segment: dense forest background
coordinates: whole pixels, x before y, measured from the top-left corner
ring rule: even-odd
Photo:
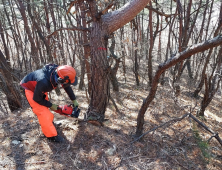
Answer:
[[[42,166],[46,168],[69,169],[67,166],[78,169],[155,169],[181,169],[211,169],[220,167],[222,154],[222,141],[220,137],[222,133],[222,101],[221,96],[222,64],[222,2],[218,0],[171,0],[167,1],[161,0],[134,0],[130,1],[122,0],[112,1],[104,0],[90,1],[78,0],[73,1],[61,0],[0,0],[0,108],[2,141],[9,141],[8,150],[3,152],[11,158],[1,160],[1,166],[5,168],[29,169],[34,163],[26,163],[25,160],[33,158],[37,169]],[[35,130],[38,125],[24,96],[24,91],[18,84],[24,76],[30,72],[40,68],[49,63],[53,63],[61,65],[66,64],[73,66],[77,71],[79,83],[77,87],[73,87],[82,108],[81,120],[73,125],[72,121],[62,123],[61,130],[64,134],[68,134],[70,139],[68,144],[58,147],[48,144],[54,154],[59,153],[62,159],[58,161],[56,157],[48,157],[46,158],[59,164],[54,166],[38,159],[46,153],[51,154],[40,147],[40,142],[31,144],[29,149],[23,149],[26,141],[23,137],[29,127],[33,132],[32,136],[42,136]],[[62,88],[50,93],[50,99],[65,104],[69,102]],[[24,126],[22,131],[11,131],[4,127],[12,126]],[[190,144],[188,148],[182,148],[186,142],[195,143],[195,150]],[[69,154],[71,163],[65,159],[64,148]],[[111,126],[119,123],[123,129],[119,128],[112,130]],[[134,123],[126,127],[123,125],[130,121]],[[16,141],[20,143],[16,148],[12,141]],[[96,140],[102,142],[99,147],[95,144]],[[30,148],[36,148],[38,145],[38,149],[30,153]],[[108,136],[116,136],[107,142]],[[59,116],[55,120],[65,119]],[[22,122],[27,119],[28,125]],[[70,125],[69,129],[63,124]],[[127,141],[131,144],[123,145]],[[6,161],[13,161],[12,165]],[[105,140],[102,134],[106,134]],[[205,134],[204,138],[199,134]],[[89,157],[83,157],[87,153]],[[15,137],[17,133],[21,136]],[[163,130],[157,132],[159,128]],[[85,140],[85,144],[80,144]],[[154,155],[151,159],[150,155]]]

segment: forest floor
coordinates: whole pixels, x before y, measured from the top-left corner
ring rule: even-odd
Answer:
[[[180,121],[167,124],[147,134],[141,139],[133,143],[136,126],[137,115],[143,101],[147,96],[149,91],[144,79],[139,88],[135,84],[135,80],[132,75],[127,74],[127,82],[121,73],[118,78],[120,87],[120,91],[116,93],[111,90],[111,95],[118,107],[121,113],[117,113],[111,100],[106,112],[106,120],[102,126],[96,126],[83,121],[84,114],[88,106],[87,99],[84,91],[79,90],[74,86],[74,90],[81,108],[81,114],[79,119],[65,117],[55,113],[54,121],[59,134],[65,138],[65,142],[61,144],[51,142],[46,139],[41,131],[37,118],[32,111],[25,99],[25,97],[23,102],[24,108],[13,113],[1,112],[0,127],[0,169],[33,170],[47,169],[64,170],[82,169],[83,170],[142,170],[147,169],[161,170],[206,169],[217,170],[222,169],[222,147],[218,141],[214,138],[210,140],[209,144],[206,142],[212,135],[191,119],[187,117]],[[194,116],[200,105],[201,100],[203,96],[200,95],[198,99],[193,99],[191,93],[194,89],[191,82],[187,81],[185,76],[181,81],[181,94],[176,98],[174,98],[173,91],[170,87],[168,80],[163,86],[159,85],[157,93],[155,98],[148,109],[145,115],[144,133],[169,121],[182,116],[191,111]],[[222,96],[218,92],[205,113],[205,119],[198,119],[222,137]],[[51,102],[59,104],[68,104],[70,101],[63,90],[62,95],[58,97],[53,91],[51,94]],[[128,73],[133,72],[128,69]]]

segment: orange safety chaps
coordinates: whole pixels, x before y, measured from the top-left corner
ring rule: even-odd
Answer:
[[[34,93],[32,91],[28,90],[25,89],[25,94],[27,99],[29,103],[32,108],[33,112],[37,115],[42,131],[46,137],[50,137],[57,136],[57,132],[55,126],[53,124],[54,115],[50,112],[49,108],[48,108],[44,106],[39,104],[33,100],[33,97]],[[46,97],[46,100],[48,100],[48,95],[49,94],[45,93]]]

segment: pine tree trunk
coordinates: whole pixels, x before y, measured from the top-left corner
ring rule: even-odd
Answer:
[[[108,103],[110,91],[108,75],[110,70],[108,63],[107,56],[107,42],[108,40],[105,33],[102,31],[102,27],[101,22],[94,22],[94,25],[92,30],[91,31],[90,43],[91,49],[91,79],[92,85],[91,98],[90,102],[89,107],[85,116],[85,119],[90,120],[97,120],[101,122],[104,120],[105,113],[106,107]]]

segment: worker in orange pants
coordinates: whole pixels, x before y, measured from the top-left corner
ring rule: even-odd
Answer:
[[[34,93],[32,91],[28,90],[25,89],[25,94],[27,99],[29,103],[32,108],[33,112],[37,115],[42,131],[46,137],[48,137],[57,136],[57,132],[54,125],[53,126],[53,121],[54,117],[53,113],[50,112],[49,108],[46,107],[39,104],[33,100],[33,97]],[[46,100],[48,100],[48,95],[49,94],[45,93],[46,97]]]
[[[34,113],[37,115],[42,131],[47,138],[55,142],[62,142],[65,140],[60,136],[58,135],[55,127],[53,123],[54,116],[50,110],[54,111],[58,113],[59,108],[57,104],[52,104],[48,99],[48,93],[54,89],[60,84],[64,89],[73,103],[74,107],[77,107],[78,105],[75,95],[70,85],[77,85],[77,81],[76,72],[74,68],[70,66],[66,65],[60,66],[53,64],[49,64],[40,69],[32,72],[27,75],[21,80],[20,84],[25,90],[25,94],[28,101]]]

